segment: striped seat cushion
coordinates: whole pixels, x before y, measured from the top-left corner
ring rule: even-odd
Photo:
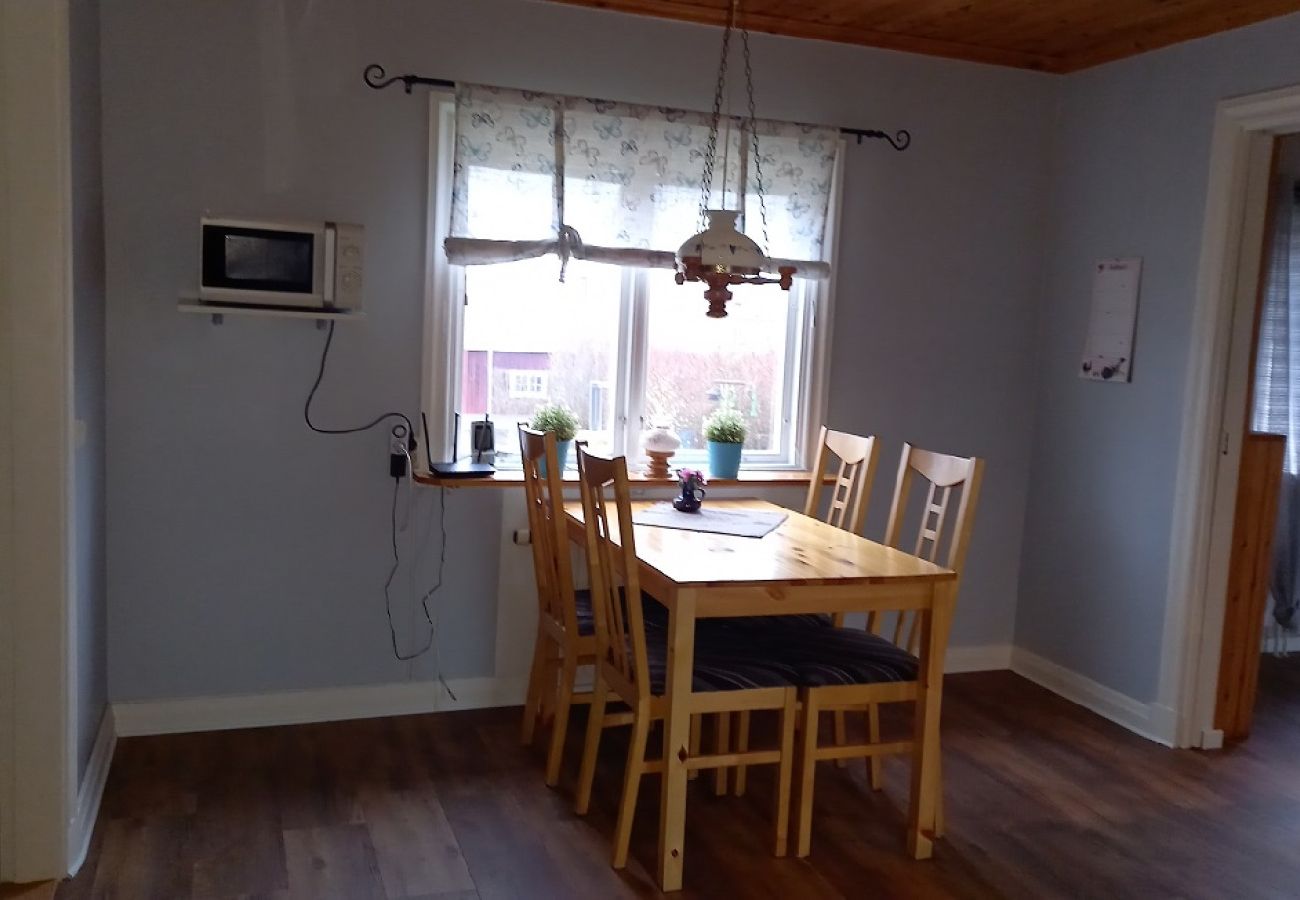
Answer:
[[[587,636],[595,634],[595,625],[591,591],[587,589],[577,589],[575,593],[576,617],[579,635]],[[666,623],[668,610],[643,591],[642,596],[642,605],[643,615],[647,623],[654,622]]]
[[[592,602],[592,595],[590,589],[577,589],[575,593],[576,617],[579,635],[585,636],[594,635],[595,629],[594,612]]]
[[[795,686],[798,673],[794,666],[774,655],[765,647],[746,639],[741,633],[706,627],[697,627],[692,690],[697,692]],[[663,623],[646,620],[647,655],[652,694],[661,694],[665,691],[667,661],[666,630]]]
[[[780,638],[774,638],[769,634],[763,641],[783,662],[796,670],[797,684],[802,687],[812,687],[916,681],[919,664],[916,657],[884,638],[856,628],[828,628],[824,629],[801,629],[790,631]]]
[[[808,614],[774,615],[735,617],[706,621],[715,622],[719,627],[740,629],[781,631],[792,628],[831,627],[833,623],[830,614]]]

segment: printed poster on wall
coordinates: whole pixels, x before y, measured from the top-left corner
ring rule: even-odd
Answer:
[[[1082,378],[1101,381],[1129,382],[1142,262],[1142,258],[1101,259],[1094,263],[1091,314],[1080,372]]]

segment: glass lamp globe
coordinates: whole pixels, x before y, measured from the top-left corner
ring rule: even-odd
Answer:
[[[740,212],[733,210],[707,210],[708,225],[705,230],[693,236],[680,246],[677,256],[679,265],[692,265],[716,272],[744,275],[756,275],[760,273],[765,257],[758,244],[738,230],[735,223]]]

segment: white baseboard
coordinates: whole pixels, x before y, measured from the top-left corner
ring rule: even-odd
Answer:
[[[1176,717],[1172,709],[1152,703],[1143,703],[1022,648],[1016,647],[1011,653],[1013,671],[1045,688],[1114,722],[1143,737],[1168,746],[1174,746]]]
[[[119,736],[131,736],[221,730],[429,713],[523,704],[525,685],[521,680],[484,677],[449,681],[454,700],[437,680],[228,696],[216,696],[166,700],[118,702],[112,705]]]
[[[525,684],[522,680],[485,677],[453,681],[448,684],[455,696],[454,701],[438,682],[412,682],[242,695],[117,702],[112,707],[117,735],[122,737],[272,726],[519,705],[524,701]],[[949,648],[946,671],[952,673],[1005,669],[1011,666],[1012,649],[1006,645]],[[590,674],[585,670],[579,674],[578,690],[589,688]]]
[[[947,651],[945,662],[945,673],[952,674],[1010,669],[1012,665],[1013,648],[1009,645],[985,645],[981,646],[950,646]]]
[[[69,877],[76,875],[86,858],[112,761],[117,737],[113,707],[109,706],[104,711],[88,763],[79,788],[75,812],[69,826],[68,843]]]

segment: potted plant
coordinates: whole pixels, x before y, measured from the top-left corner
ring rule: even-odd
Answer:
[[[554,433],[556,438],[559,468],[562,473],[567,466],[568,457],[578,428],[578,419],[569,409],[557,404],[545,404],[537,409],[529,425],[533,430]],[[541,474],[546,475],[545,459],[542,459],[540,468]]]
[[[724,408],[716,411],[705,421],[704,428],[707,445],[710,474],[715,478],[732,479],[737,477],[741,460],[743,444],[746,437],[746,425],[743,417],[735,409]]]

